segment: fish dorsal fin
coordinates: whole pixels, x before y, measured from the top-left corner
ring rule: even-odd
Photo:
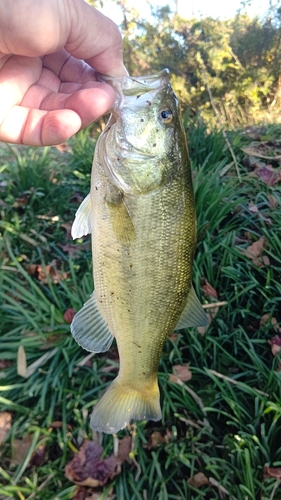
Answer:
[[[93,293],[89,299],[75,316],[71,325],[71,333],[78,344],[86,350],[93,352],[106,352],[110,347],[113,340],[113,336],[99,310],[96,300],[95,293]]]
[[[80,205],[75,215],[75,219],[71,229],[72,239],[76,239],[91,233],[92,232],[91,215],[91,205],[90,192]]]
[[[208,326],[209,322],[204,310],[199,300],[193,287],[191,287],[190,291],[188,296],[186,305],[175,329],[181,329],[190,327]]]

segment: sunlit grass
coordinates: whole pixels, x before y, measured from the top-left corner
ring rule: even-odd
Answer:
[[[118,500],[203,499],[271,500],[281,498],[275,479],[264,479],[263,467],[281,467],[281,373],[278,369],[281,357],[273,357],[267,340],[277,333],[269,322],[261,324],[261,317],[266,313],[280,321],[281,279],[280,281],[280,187],[270,188],[257,179],[251,178],[241,165],[242,183],[238,181],[234,168],[224,169],[232,160],[220,132],[208,133],[204,123],[186,123],[193,167],[198,221],[198,241],[194,270],[194,282],[203,305],[216,300],[203,295],[200,282],[204,277],[215,289],[222,304],[204,335],[194,329],[178,332],[178,336],[167,340],[160,365],[159,377],[163,414],[162,423],[142,422],[137,424],[134,452],[140,471],[132,464],[123,463],[121,474],[115,477],[111,485]],[[0,187],[5,206],[1,207],[0,236],[0,358],[10,362],[0,373],[0,408],[13,413],[13,426],[1,448],[0,485],[0,498],[56,500],[73,498],[75,488],[64,476],[64,466],[73,458],[73,446],[78,449],[84,437],[92,437],[88,418],[93,406],[115,375],[118,368],[115,345],[106,353],[92,357],[92,366],[80,365],[87,355],[73,340],[64,314],[68,308],[79,309],[93,290],[91,255],[88,241],[74,243],[84,249],[70,256],[59,245],[72,244],[67,229],[82,198],[88,193],[93,144],[85,132],[73,139],[72,148],[64,153],[53,150],[3,150],[3,179],[6,183]],[[24,347],[28,366],[48,352],[52,356],[26,379],[17,375],[17,353],[20,346]],[[271,263],[259,268],[242,250],[250,246],[249,233],[253,242],[263,236],[267,241],[264,253]],[[11,461],[13,443],[27,433],[31,435],[30,449],[19,464]],[[169,378],[174,365],[190,363],[192,379],[184,384],[177,384]],[[40,466],[29,466],[30,457],[41,443],[46,447],[46,458]],[[211,482],[197,486],[187,480],[201,471]],[[166,437],[166,441],[151,449],[151,437],[156,430]],[[103,442],[105,456],[113,452],[113,437],[104,435]],[[45,267],[56,261],[58,279],[54,280]],[[45,281],[29,267],[34,263],[45,272]],[[272,209],[269,200],[269,194],[274,194],[279,204]],[[242,158],[238,141],[233,146],[238,159]],[[258,206],[258,214],[249,211],[249,202]],[[62,422],[60,428],[51,428],[54,421]],[[30,171],[34,173],[35,184],[33,189]],[[101,499],[107,499],[107,486]],[[18,199],[26,196],[24,204]],[[119,436],[130,432],[124,429]]]

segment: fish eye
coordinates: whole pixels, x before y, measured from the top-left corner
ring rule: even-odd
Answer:
[[[166,124],[171,123],[171,122],[173,119],[173,112],[168,108],[166,108],[160,111],[160,118],[162,122]]]

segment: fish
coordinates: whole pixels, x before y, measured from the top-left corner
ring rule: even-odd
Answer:
[[[120,364],[119,373],[95,407],[91,416],[91,427],[97,431],[112,434],[127,426],[133,420],[161,420],[161,412],[158,381],[158,369],[163,345],[168,335],[176,329],[208,325],[207,318],[192,285],[192,266],[196,243],[196,218],[191,169],[186,137],[181,120],[178,100],[170,83],[169,71],[165,69],[154,75],[105,79],[115,90],[116,100],[109,119],[96,144],[92,170],[90,192],[77,211],[72,230],[73,237],[78,238],[86,234],[92,233],[94,292],[72,321],[71,330],[74,339],[86,350],[98,353],[108,351],[115,337],[118,349]]]

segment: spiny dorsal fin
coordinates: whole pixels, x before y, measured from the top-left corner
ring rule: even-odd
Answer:
[[[188,296],[186,305],[177,325],[175,329],[181,329],[191,327],[208,326],[209,322],[204,310],[202,307],[193,287],[192,286]]]
[[[91,217],[91,205],[90,192],[80,205],[75,215],[75,219],[71,229],[72,239],[76,239],[91,233],[92,232]]]
[[[86,350],[93,352],[106,352],[110,347],[113,340],[113,336],[100,312],[96,302],[95,293],[93,293],[89,299],[75,316],[71,325],[71,333],[78,344]]]

